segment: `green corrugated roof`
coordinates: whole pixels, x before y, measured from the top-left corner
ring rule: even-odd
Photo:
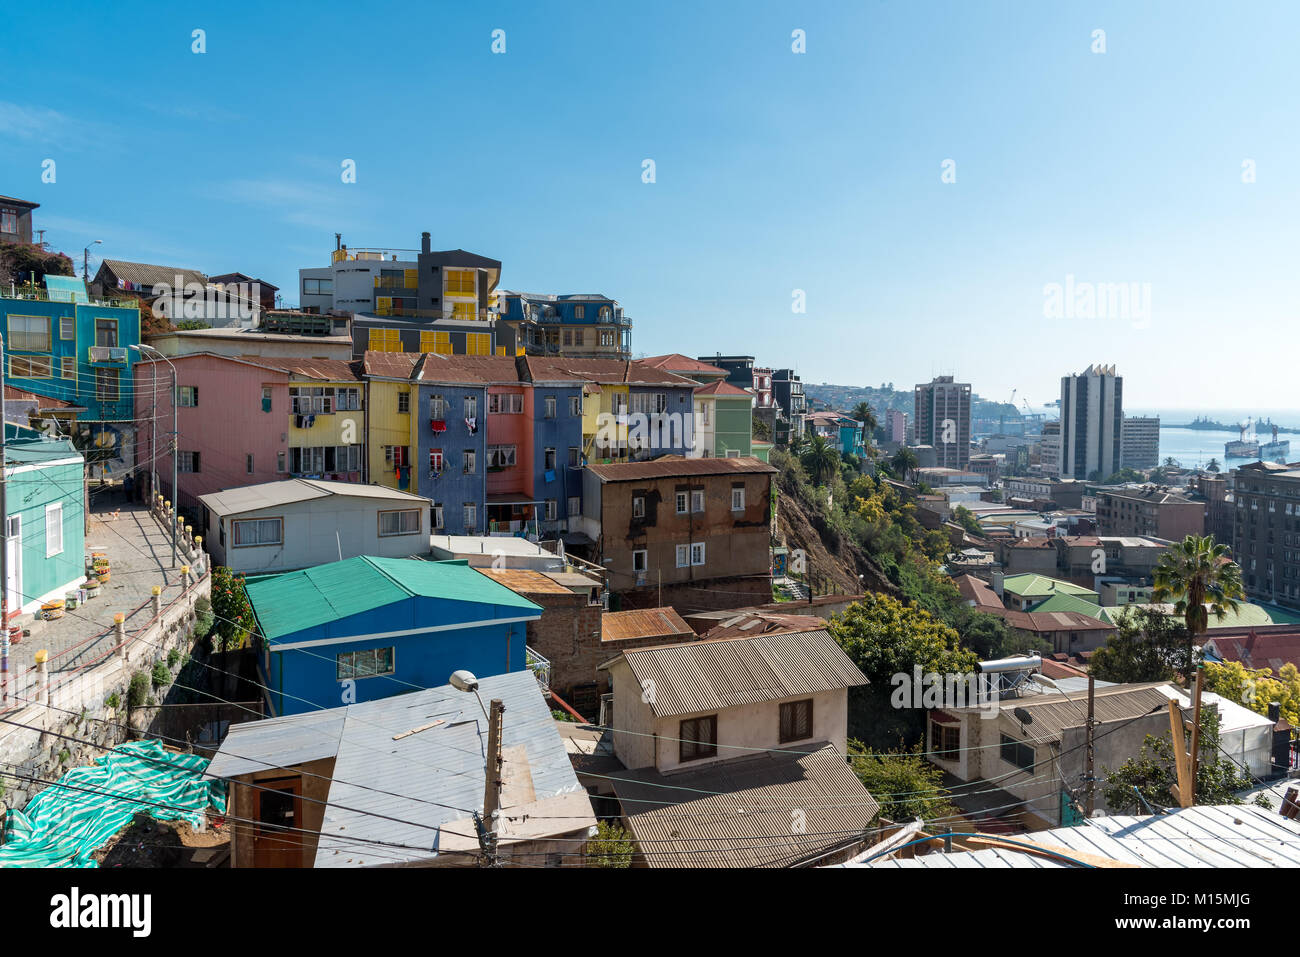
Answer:
[[[69,438],[30,437],[21,436],[14,438],[6,438],[6,464],[10,466],[36,464],[81,456]]]
[[[1062,591],[1058,591],[1040,604],[1032,606],[1029,610],[1036,613],[1041,612],[1074,612],[1103,620],[1108,623],[1114,623],[1109,611],[1112,610],[1080,597]]]
[[[265,637],[272,641],[286,635],[414,597],[424,597],[506,607],[539,614],[542,608],[467,565],[464,561],[430,562],[418,560],[361,556],[246,583],[245,589]]]
[[[1095,604],[1100,604],[1099,595],[1093,590],[1061,580],[1033,573],[1026,573],[1004,577],[1003,586],[1005,591],[1025,598],[1048,597],[1054,594],[1061,593],[1083,597]]]
[[[1274,620],[1268,609],[1260,605],[1247,602],[1240,602],[1237,611],[1227,610],[1221,621],[1211,612],[1208,616],[1208,629],[1212,631],[1217,628],[1248,627],[1275,624]],[[1174,610],[1175,606],[1172,602],[1164,603],[1137,604],[1121,607],[1146,608],[1158,609],[1182,621],[1182,616],[1176,614]]]

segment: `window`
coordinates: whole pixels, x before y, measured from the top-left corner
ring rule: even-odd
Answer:
[[[568,511],[568,515],[571,517],[579,515],[581,511],[581,498],[578,496],[570,496],[567,503]]]
[[[430,471],[434,473],[441,472],[444,465],[444,460],[442,448],[434,448],[430,450]]]
[[[276,469],[277,473],[285,473],[286,469],[286,452],[282,450],[277,452],[277,460]]]
[[[336,389],[334,409],[341,411],[357,411],[361,410],[360,399],[360,388],[344,387]]]
[[[578,347],[583,347],[585,344],[585,331],[582,329],[576,329],[574,332],[574,345]]]
[[[505,468],[514,466],[516,462],[516,446],[510,445],[508,446],[489,446],[487,450],[487,463],[489,468]]]
[[[744,511],[745,507],[745,490],[743,486],[732,487],[731,494],[731,507],[732,511]]]
[[[648,551],[644,549],[633,550],[632,557],[633,571],[639,573],[648,571]]]
[[[246,474],[254,474],[254,458],[252,453],[248,453],[246,456]]]
[[[785,743],[807,739],[813,737],[813,699],[782,703],[779,710],[779,743]]]
[[[558,516],[558,505],[556,499],[547,499],[545,503],[545,521],[555,521]]]
[[[554,470],[556,466],[556,448],[546,448],[544,451],[544,470]]]
[[[96,369],[96,398],[101,401],[116,401],[119,397],[119,373],[117,369]]]
[[[7,346],[10,351],[29,352],[51,352],[51,320],[45,317],[33,316],[20,316],[11,314],[8,318],[8,339]]]
[[[276,545],[282,544],[283,523],[280,518],[233,520],[233,534],[232,547],[242,547]]]
[[[1034,748],[1002,733],[1000,751],[1002,760],[1013,765],[1028,773],[1032,773],[1035,766]]]
[[[75,379],[77,376],[77,362],[76,358],[70,356],[61,358],[61,377],[67,379]]]
[[[688,510],[688,493],[685,491],[678,491],[675,495],[676,514],[687,514]]]
[[[544,400],[544,418],[552,418],[556,417],[557,402],[555,396],[546,396]]]
[[[386,468],[392,469],[400,467],[405,467],[408,463],[409,447],[403,446],[384,446]]]
[[[703,513],[705,510],[705,498],[703,490],[697,489],[691,491],[691,511],[695,513]]]
[[[60,317],[60,340],[75,340],[76,336],[76,322],[75,317]]]
[[[504,414],[517,414],[522,413],[522,394],[490,394],[488,398],[488,413],[493,414],[497,413]]]
[[[931,722],[931,751],[933,756],[949,760],[956,760],[960,745],[960,728],[956,725],[943,725],[936,722]]]
[[[118,347],[118,322],[114,319],[96,318],[95,323],[95,345],[101,347]]]
[[[446,420],[447,404],[443,396],[439,394],[435,394],[430,397],[429,404],[429,414],[431,419],[436,420]]]
[[[434,503],[432,507],[432,516],[431,520],[433,529],[442,529],[445,527],[444,522],[444,509],[442,504],[438,503]]]
[[[295,415],[333,414],[335,407],[335,389],[331,387],[290,387],[289,392],[291,408],[290,413]]]
[[[633,518],[645,518],[645,496],[634,496],[632,502]]]
[[[579,447],[569,447],[568,454],[568,463],[570,467],[576,468],[581,466],[581,451]]]
[[[47,378],[52,377],[52,358],[48,356],[10,356],[10,373],[11,377],[32,378]]]
[[[679,757],[682,762],[717,756],[717,715],[682,720],[679,727]]]
[[[574,310],[574,318],[580,320],[585,318],[585,305],[575,305]]]
[[[395,648],[391,647],[377,648],[339,654],[336,658],[336,679],[341,681],[394,674]]]
[[[574,417],[582,415],[581,402],[582,397],[575,395],[568,398],[569,415]]]
[[[397,414],[409,414],[410,408],[410,394],[406,391],[400,391],[397,396]]]
[[[62,503],[55,503],[45,506],[45,513],[46,557],[51,557],[62,553],[64,549],[63,538],[63,508]]]
[[[470,533],[476,529],[476,505],[473,503],[465,503],[463,506],[463,522],[465,532]]]
[[[179,399],[178,404],[182,407],[197,407],[197,387],[193,386],[179,386],[178,391]]]
[[[12,234],[16,234],[18,230],[18,218],[17,213],[11,210],[0,211],[0,233]]]
[[[676,567],[679,568],[689,567],[690,563],[689,549],[687,545],[677,545],[675,549]]]
[[[475,474],[476,470],[476,454],[475,450],[465,450],[463,454],[463,474]]]
[[[303,279],[303,295],[332,295],[332,279]]]
[[[463,403],[464,415],[467,419],[477,419],[477,396],[469,395],[464,397]]]
[[[177,451],[177,467],[179,472],[192,473],[198,473],[200,470],[200,453],[196,451]]]
[[[706,548],[705,543],[693,543],[690,545],[691,565],[696,566],[701,566],[705,564],[705,552]]]
[[[614,332],[611,330],[600,330],[599,337],[601,346],[614,346]]]
[[[370,328],[368,338],[368,350],[372,351],[393,352],[403,352],[399,330],[393,329]]]
[[[383,511],[379,512],[379,533],[380,537],[415,534],[419,534],[421,530],[421,514],[419,509],[402,509],[404,510]]]
[[[421,331],[420,336],[420,351],[424,353],[446,354],[453,354],[453,349],[449,333],[444,331]]]
[[[572,331],[566,328],[563,332],[563,344],[566,346],[572,346]]]
[[[475,292],[475,270],[468,270],[446,269],[445,274],[445,296],[473,296]]]

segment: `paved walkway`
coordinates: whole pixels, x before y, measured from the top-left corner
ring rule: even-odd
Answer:
[[[50,672],[65,672],[91,664],[105,657],[116,644],[113,617],[118,612],[125,612],[127,633],[142,629],[152,620],[151,588],[161,584],[164,606],[181,595],[180,566],[186,562],[181,552],[173,569],[170,538],[144,506],[95,503],[93,507],[85,547],[87,557],[93,552],[106,552],[112,574],[98,597],[52,621],[42,621],[27,613],[12,620],[30,632],[10,649],[10,673],[22,673],[33,667],[36,650],[48,649]]]

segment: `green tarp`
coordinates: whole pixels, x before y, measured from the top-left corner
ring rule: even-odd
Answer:
[[[209,807],[224,815],[226,804],[226,784],[202,777],[209,761],[199,755],[170,753],[157,740],[128,742],[96,760],[92,765],[71,770],[32,799],[22,811],[10,809],[5,822],[5,842],[0,848],[0,867],[96,867],[92,853],[130,823],[137,813],[146,813],[159,820],[181,820],[197,827],[203,811]]]

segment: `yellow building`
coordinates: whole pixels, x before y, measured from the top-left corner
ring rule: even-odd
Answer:
[[[417,391],[410,380],[411,372],[420,355],[412,353],[367,353],[363,361],[367,387],[368,433],[368,481],[394,489],[413,489],[417,486],[412,473],[413,455],[417,447]]]

